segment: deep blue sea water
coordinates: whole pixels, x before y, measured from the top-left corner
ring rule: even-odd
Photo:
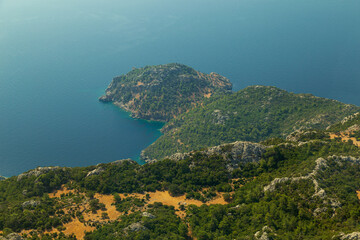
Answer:
[[[128,114],[109,104],[102,104],[97,100],[114,76],[128,72],[131,68],[173,62],[183,63],[203,72],[217,72],[229,78],[234,84],[235,91],[254,84],[271,85],[295,92],[304,92],[360,105],[360,0],[354,0],[183,0],[135,0],[129,1],[107,0],[0,0],[0,175],[11,176],[38,166],[85,166],[129,157],[137,158],[141,150],[159,137],[161,124],[131,119]]]

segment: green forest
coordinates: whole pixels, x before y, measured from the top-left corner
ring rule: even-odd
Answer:
[[[143,155],[144,159],[160,159],[178,152],[185,152],[236,141],[240,140],[258,142],[270,138],[278,137],[283,138],[296,130],[307,129],[324,129],[328,126],[342,120],[345,117],[355,112],[359,111],[359,107],[328,99],[316,97],[310,94],[295,94],[274,87],[258,86],[251,86],[230,95],[214,97],[206,101],[203,105],[190,110],[188,113],[183,114],[172,120],[163,127],[164,135],[143,151]]]
[[[315,135],[306,137],[307,141],[301,144],[278,139],[270,139],[262,143],[268,147],[258,162],[241,163],[238,169],[227,169],[226,164],[229,159],[222,154],[207,155],[202,152],[194,152],[185,159],[177,161],[166,159],[150,164],[140,165],[133,161],[127,160],[81,168],[57,168],[37,176],[30,171],[20,178],[16,176],[0,182],[0,228],[4,233],[17,232],[23,229],[34,229],[41,234],[26,235],[30,239],[71,239],[75,237],[62,234],[44,234],[46,230],[57,228],[61,230],[62,225],[74,218],[82,219],[81,212],[63,213],[64,203],[58,199],[49,198],[49,193],[65,184],[68,188],[83,192],[90,198],[96,193],[114,194],[118,211],[130,211],[118,221],[98,226],[96,231],[86,233],[85,239],[190,239],[194,236],[198,239],[256,239],[254,234],[265,234],[271,239],[327,239],[338,236],[343,232],[351,232],[359,230],[360,214],[360,205],[355,192],[360,189],[360,150],[352,144],[326,138],[317,139]],[[131,198],[119,198],[118,193],[136,193],[152,192],[156,190],[167,190],[174,196],[185,195],[189,198],[198,198],[205,201],[212,196],[211,192],[219,191],[227,196],[228,205],[205,205],[198,207],[194,205],[185,206],[187,218],[182,219],[177,216],[173,207],[158,203],[150,205],[147,210],[154,218],[144,217],[136,207],[140,207],[147,201]],[[324,158],[324,163],[311,178],[301,178],[295,181],[289,179],[308,175],[316,169],[317,161],[320,157]],[[287,181],[279,182],[271,192],[263,190],[277,178],[288,178]],[[79,195],[69,195],[62,198],[80,202]],[[94,211],[101,209],[102,205],[94,201],[90,204]],[[36,200],[39,204],[24,207],[24,201]],[[89,172],[99,168],[103,170],[100,174],[87,176]],[[248,179],[231,185],[233,179]],[[223,146],[223,152],[231,151],[230,147]],[[335,157],[347,155],[355,158]],[[321,187],[323,195],[317,193]],[[318,184],[317,188],[314,184],[315,179]]]

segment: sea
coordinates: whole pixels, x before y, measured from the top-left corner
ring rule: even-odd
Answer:
[[[360,105],[360,0],[350,0],[164,0],[0,0],[0,175],[9,177],[39,166],[86,166],[128,158],[139,160],[139,153],[159,137],[163,123],[133,119],[127,113],[112,105],[97,102],[113,77],[126,73],[134,67],[139,67],[176,62],[185,64],[205,73],[216,72],[230,79],[236,91],[250,85],[270,85],[298,93],[311,93],[317,96],[335,99],[347,103]]]

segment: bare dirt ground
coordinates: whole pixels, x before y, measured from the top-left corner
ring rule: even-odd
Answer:
[[[85,231],[89,232],[95,230],[95,227],[88,226],[84,225],[85,224],[81,222],[77,219],[74,219],[73,221],[63,225],[66,229],[63,231],[65,235],[69,235],[73,234],[75,235],[77,239],[83,239],[85,235]]]
[[[341,139],[343,142],[347,142],[348,140],[352,140],[353,144],[358,147],[360,147],[360,141],[357,141],[357,139],[353,137],[349,137],[349,134],[343,133],[338,134],[332,133],[330,133],[330,139],[341,138]]]
[[[208,94],[204,94],[205,99],[206,98],[210,98],[212,94],[213,93],[206,93]]]
[[[69,222],[63,225],[64,229],[62,232],[66,235],[75,235],[77,239],[83,239],[85,235],[85,232],[89,232],[95,230],[95,227],[91,223],[99,223],[118,220],[120,216],[124,214],[116,210],[114,203],[114,199],[113,195],[106,195],[95,193],[94,198],[99,200],[99,203],[104,203],[106,210],[99,210],[95,213],[91,212],[89,203],[87,198],[84,198],[83,202],[79,204],[72,203],[62,210],[66,213],[76,210],[82,212],[83,221],[81,221],[75,217]],[[165,205],[173,206],[175,209],[178,216],[182,218],[186,218],[186,211],[179,210],[181,205],[187,206],[192,204],[198,206],[205,204],[207,205],[216,204],[228,204],[220,193],[210,201],[204,203],[198,200],[190,199],[186,199],[185,195],[174,197],[170,195],[168,191],[157,191],[155,192],[149,192],[149,198],[142,210],[146,210],[148,205],[156,202],[160,202]],[[61,198],[72,193],[72,194],[85,196],[85,193],[80,193],[75,190],[70,190],[65,187],[61,189],[49,194],[49,197],[53,198],[57,198],[61,201],[66,201]],[[142,194],[118,194],[122,199],[127,197],[146,198],[146,193]],[[60,232],[57,228],[50,231],[46,231],[45,233],[51,233]],[[21,234],[29,234],[32,230],[22,231]],[[103,213],[107,213],[108,217],[107,219],[102,218]]]

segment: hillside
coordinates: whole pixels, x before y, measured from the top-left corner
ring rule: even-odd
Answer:
[[[122,160],[111,163],[81,168],[70,168],[56,167],[38,168],[0,182],[0,231],[4,236],[32,239],[139,239],[335,239],[348,239],[359,234],[360,206],[357,193],[360,189],[360,152],[357,146],[324,136],[318,139],[314,134],[310,136],[304,133],[309,141],[303,142],[269,139],[262,144],[247,142],[237,142],[175,156],[171,159],[167,159],[142,166],[131,160]]]
[[[114,162],[85,167],[40,167],[0,181],[0,240],[28,239],[32,240],[67,239],[105,240],[122,239],[177,239],[181,240],[244,239],[266,240],[277,239],[334,239],[343,240],[360,238],[360,152],[358,138],[360,120],[357,106],[345,104],[333,100],[316,97],[309,94],[294,94],[274,87],[252,86],[232,94],[216,94],[190,110],[179,115],[164,126],[164,135],[145,151],[161,161],[154,160],[142,165],[130,159],[119,160]]]
[[[284,138],[292,132],[301,129],[324,129],[328,126],[359,110],[360,108],[356,106],[342,103],[334,100],[316,97],[310,94],[295,94],[274,87],[258,86],[251,86],[232,94],[220,97],[211,98],[205,103],[174,119],[165,125],[163,129],[164,135],[143,151],[142,158],[146,160],[155,159],[160,159],[178,152],[185,152],[202,148],[240,140],[258,142],[271,137],[277,137]]]
[[[204,74],[184,65],[183,64],[170,64],[154,66],[147,66],[143,68],[135,68],[127,74],[115,77],[109,86],[106,90],[106,94],[98,100],[105,102],[111,102],[125,110],[131,112],[133,117],[151,120],[167,121],[197,105],[205,98],[208,98],[214,94],[231,92],[232,85],[228,79],[216,73]]]

